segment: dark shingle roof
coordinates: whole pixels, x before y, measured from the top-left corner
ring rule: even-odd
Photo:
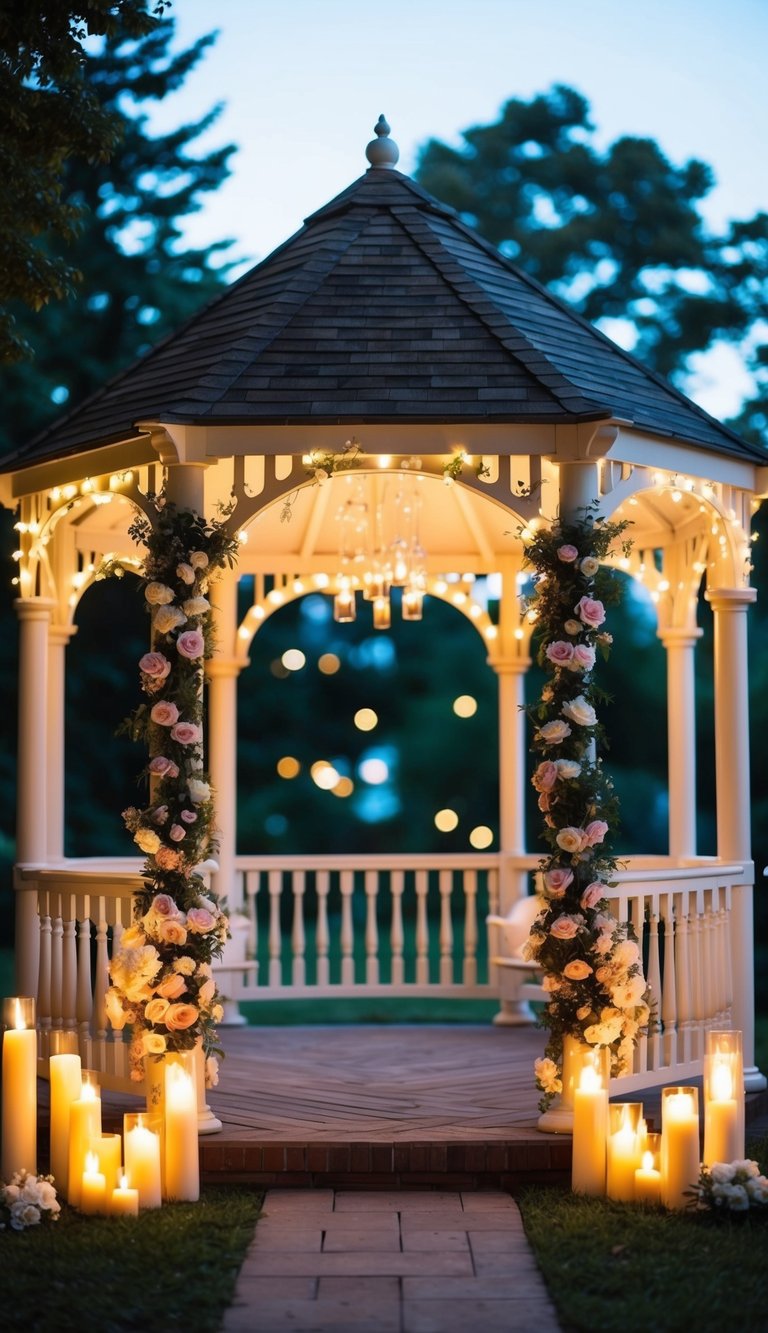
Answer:
[[[458,422],[563,423],[619,417],[647,431],[762,462],[763,452],[746,443],[610,341],[510,263],[409,178],[391,169],[373,168],[310,218],[299,232],[200,312],[192,321],[2,464],[6,470],[131,436],[139,420],[158,420],[191,424],[279,424],[454,421]]]

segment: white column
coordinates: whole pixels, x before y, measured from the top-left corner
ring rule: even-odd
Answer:
[[[693,627],[661,627],[657,635],[665,647],[667,661],[668,770],[669,804],[669,855],[677,858],[695,856],[697,843],[696,826],[696,743],[694,649],[703,630]]]
[[[46,768],[47,806],[47,855],[50,860],[62,859],[64,855],[65,774],[65,681],[66,648],[71,638],[77,631],[77,627],[64,625],[51,625],[48,632],[48,755]]]
[[[598,497],[598,482],[597,465],[594,460],[580,460],[576,461],[562,461],[559,465],[559,514],[561,522],[566,522],[584,518],[584,513]]]
[[[16,857],[18,864],[44,864],[47,858],[47,810],[45,773],[48,759],[48,630],[55,603],[48,598],[16,599],[14,604],[19,620],[19,662]],[[36,893],[19,891],[16,896],[15,953],[17,994],[37,996],[39,933]]]
[[[216,857],[219,867],[213,878],[213,886],[217,894],[227,899],[230,911],[242,910],[243,897],[235,870],[237,787],[237,680],[243,663],[233,658],[216,657],[205,665],[208,679],[208,765],[214,794],[218,831],[218,850]]]
[[[743,862],[750,873],[750,882],[734,887],[731,920],[734,990],[733,1026],[743,1033],[745,1087],[749,1092],[766,1088],[766,1080],[754,1064],[754,937],[752,871],[751,861],[747,628],[747,609],[757,599],[754,588],[707,590],[706,597],[713,609],[714,632],[715,739],[718,855],[725,862]]]
[[[526,756],[526,717],[523,711],[525,674],[530,666],[530,658],[507,658],[492,664],[498,679],[499,777],[499,823],[502,858],[522,854],[525,849],[525,794],[528,777],[528,766]],[[521,894],[520,886],[505,874],[502,863],[500,898],[500,910],[503,915]]]
[[[205,509],[205,472],[211,460],[197,463],[171,464],[167,470],[166,496],[168,501],[174,504],[178,510],[190,509],[203,516]]]

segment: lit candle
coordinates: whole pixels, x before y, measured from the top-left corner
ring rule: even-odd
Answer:
[[[83,1213],[91,1215],[106,1213],[106,1182],[104,1174],[98,1170],[98,1158],[94,1152],[87,1152],[85,1162],[85,1168],[82,1173],[80,1188],[79,1208]]]
[[[355,591],[348,587],[343,587],[334,595],[334,620],[340,623],[351,622],[355,620],[356,610]]]
[[[161,1177],[160,1134],[148,1123],[148,1117],[141,1113],[128,1113],[124,1119],[125,1129],[124,1140],[125,1172],[132,1186],[137,1192],[141,1209],[161,1207]]]
[[[740,1129],[739,1110],[735,1093],[733,1074],[728,1056],[717,1055],[707,1058],[709,1065],[705,1079],[705,1108],[704,1163],[710,1167],[715,1163],[729,1163],[744,1158],[744,1141]]]
[[[697,1088],[664,1088],[662,1092],[662,1165],[661,1195],[663,1204],[669,1209],[683,1209],[690,1205],[690,1192],[696,1186],[699,1176],[699,1120],[697,1106]]]
[[[423,594],[420,589],[407,589],[403,594],[401,607],[403,620],[421,620],[423,612]]]
[[[98,1169],[105,1175],[107,1195],[108,1197],[117,1186],[121,1173],[122,1140],[120,1135],[116,1133],[102,1134],[91,1146],[98,1159]]]
[[[595,1068],[588,1064],[581,1071],[579,1085],[574,1091],[572,1178],[573,1191],[595,1196],[604,1195],[606,1186],[606,1143],[608,1116],[608,1094],[600,1075]]]
[[[87,1157],[101,1136],[101,1102],[98,1078],[92,1071],[83,1071],[81,1096],[70,1104],[70,1120],[68,1174],[68,1202],[75,1207],[80,1207],[81,1185]]]
[[[390,628],[391,622],[391,607],[389,597],[381,596],[376,596],[373,600],[373,628],[382,630]]]
[[[51,1052],[49,1061],[50,1097],[50,1168],[60,1198],[69,1199],[68,1183],[70,1126],[70,1109],[72,1103],[80,1098],[82,1089],[81,1062],[77,1049],[77,1035],[73,1032],[51,1032]]]
[[[16,1172],[24,1170],[34,1175],[37,1170],[37,1035],[35,1027],[35,1001],[29,997],[14,997],[3,1000],[3,1021],[5,1027],[2,1050],[2,1178],[7,1184]]]
[[[650,1151],[645,1151],[642,1158],[642,1166],[635,1171],[634,1184],[635,1190],[634,1197],[636,1202],[651,1205],[659,1205],[661,1198],[661,1173],[654,1165],[654,1154]]]
[[[607,1197],[619,1201],[631,1202],[635,1196],[635,1173],[641,1161],[641,1149],[639,1141],[639,1129],[642,1107],[640,1103],[613,1104],[609,1109],[610,1130],[607,1143]]]
[[[167,1059],[165,1071],[165,1192],[169,1199],[196,1201],[199,1197],[199,1176],[197,1098],[194,1077],[179,1063]]]
[[[112,1191],[108,1205],[108,1213],[112,1216],[137,1216],[139,1209],[139,1190],[128,1186],[128,1178],[125,1174],[120,1177],[120,1185]]]

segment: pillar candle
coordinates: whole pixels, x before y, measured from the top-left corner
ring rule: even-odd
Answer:
[[[699,1176],[699,1120],[697,1108],[697,1090],[693,1088],[669,1088],[662,1091],[662,1155],[663,1159],[661,1189],[662,1201],[668,1209],[683,1209],[690,1205],[690,1197],[685,1197],[697,1184]]]
[[[117,1187],[121,1172],[122,1141],[119,1133],[102,1134],[91,1146],[98,1159],[98,1170],[104,1174],[106,1182],[106,1189],[108,1198]]]
[[[70,1121],[68,1179],[68,1200],[75,1208],[80,1206],[81,1185],[86,1162],[86,1157],[101,1136],[101,1100],[98,1094],[98,1085],[91,1071],[84,1071],[81,1097],[70,1104]]]
[[[716,1162],[727,1163],[744,1159],[744,1145],[740,1133],[738,1104],[735,1096],[734,1081],[728,1061],[715,1055],[709,1078],[704,1110],[705,1115],[704,1162],[709,1168]]]
[[[140,1208],[156,1208],[161,1206],[160,1134],[148,1124],[148,1116],[130,1113],[125,1116],[124,1150],[125,1162],[125,1172],[131,1187],[137,1190]]]
[[[199,1169],[197,1113],[197,1097],[194,1077],[179,1063],[167,1060],[165,1072],[165,1188],[168,1199],[195,1201],[199,1198]]]
[[[634,1202],[657,1206],[661,1200],[661,1172],[654,1167],[654,1154],[649,1151],[643,1154],[642,1166],[635,1171],[634,1184]]]
[[[98,1170],[98,1159],[95,1152],[87,1152],[86,1157],[86,1164],[81,1176],[79,1206],[83,1213],[91,1215],[102,1214],[106,1212],[106,1182],[104,1174]]]
[[[631,1202],[635,1196],[635,1173],[641,1162],[641,1149],[639,1139],[639,1128],[642,1108],[639,1103],[613,1104],[609,1109],[609,1131],[607,1143],[607,1197],[618,1201]]]
[[[137,1216],[139,1209],[139,1189],[129,1187],[127,1175],[122,1175],[120,1179],[120,1185],[114,1189],[108,1199],[107,1212],[112,1216]]]
[[[68,1199],[69,1140],[70,1136],[70,1110],[72,1102],[80,1098],[82,1089],[81,1062],[77,1049],[77,1035],[73,1032],[52,1032],[51,1037],[51,1053],[49,1061],[50,1096],[50,1169],[60,1198]]]
[[[37,1033],[35,1027],[34,1000],[29,997],[12,997],[3,1001],[3,1020],[5,1027],[2,1050],[2,1178],[7,1184],[16,1172],[24,1170],[34,1175],[37,1170]]]
[[[600,1076],[595,1069],[588,1065],[581,1072],[580,1083],[574,1092],[572,1187],[574,1191],[595,1196],[604,1195],[606,1186],[606,1144],[608,1113],[608,1094]]]

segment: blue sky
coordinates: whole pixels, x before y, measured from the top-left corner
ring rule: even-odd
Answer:
[[[712,225],[768,207],[765,137],[768,107],[765,55],[768,50],[768,0],[471,0],[282,0],[218,0],[176,0],[173,9],[180,44],[218,27],[220,39],[182,91],[151,117],[158,129],[201,114],[218,100],[227,103],[208,143],[237,142],[233,177],[187,229],[192,242],[235,237],[238,253],[254,262],[298,228],[302,220],[365,170],[364,150],[379,112],[385,112],[401,150],[400,169],[413,170],[418,148],[430,135],[457,143],[462,128],[494,120],[508,96],[530,97],[557,82],[569,83],[588,97],[601,143],[626,133],[655,137],[673,162],[699,156],[714,168],[719,184],[704,209]],[[724,354],[707,365],[697,394],[711,410],[731,411],[739,394],[740,368],[733,355]]]

